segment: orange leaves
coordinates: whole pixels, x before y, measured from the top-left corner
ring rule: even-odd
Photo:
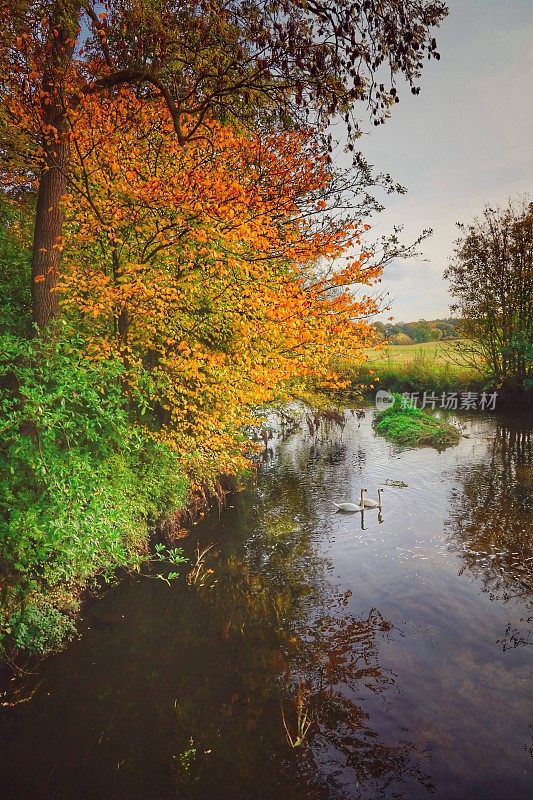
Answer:
[[[73,189],[65,201],[68,233],[61,287],[63,307],[92,337],[91,353],[114,354],[123,358],[128,382],[146,395],[148,405],[158,405],[165,410],[165,427],[157,435],[177,449],[186,463],[193,459],[197,473],[236,469],[250,448],[241,427],[252,423],[252,410],[269,402],[290,400],[311,379],[336,388],[339,384],[330,364],[341,357],[359,358],[373,335],[366,319],[376,307],[373,299],[351,292],[351,284],[371,284],[381,273],[366,253],[346,258],[360,232],[354,225],[309,218],[307,210],[327,211],[329,165],[319,154],[311,130],[260,138],[210,120],[210,140],[201,139],[179,148],[170,121],[158,101],[142,104],[129,92],[120,89],[112,104],[94,97],[84,98],[72,119],[72,151],[77,161],[73,174]]]

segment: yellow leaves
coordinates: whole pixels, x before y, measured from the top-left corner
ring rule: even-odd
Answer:
[[[123,359],[127,383],[146,394],[148,404],[158,403],[168,415],[168,424],[155,435],[177,449],[185,462],[194,460],[197,471],[232,470],[244,462],[250,445],[241,434],[243,425],[252,424],[251,410],[274,400],[288,400],[312,378],[334,388],[340,386],[331,363],[342,356],[358,360],[371,335],[366,319],[374,301],[350,293],[351,283],[372,283],[380,274],[367,253],[345,259],[358,234],[354,225],[315,228],[300,210],[312,192],[311,208],[326,208],[319,192],[328,188],[327,164],[315,153],[304,132],[292,132],[264,139],[209,120],[211,141],[200,140],[180,149],[165,111],[157,102],[141,105],[131,92],[120,90],[118,102],[84,97],[76,114],[73,185],[88,181],[89,194],[70,193],[65,202],[68,232],[61,289],[63,308],[77,319],[91,338],[91,357],[115,355]],[[129,321],[126,338],[119,333],[119,319],[127,309]]]

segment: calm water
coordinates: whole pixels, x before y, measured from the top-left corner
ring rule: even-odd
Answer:
[[[184,578],[171,587],[150,578],[127,578],[93,605],[83,621],[83,635],[65,653],[47,660],[18,686],[20,705],[0,709],[0,796],[5,800],[242,800],[363,799],[524,800],[533,796],[533,714],[531,685],[533,654],[533,551],[531,442],[523,421],[480,416],[462,420],[469,438],[441,454],[430,449],[401,451],[373,435],[369,414],[361,425],[348,413],[345,426],[293,435],[264,463],[257,488],[238,494],[219,522],[216,513],[199,525],[185,544],[189,551],[214,543],[202,568],[215,571],[189,586]],[[334,512],[332,501],[357,500],[361,484],[375,497],[379,486],[385,486],[383,514],[345,515]],[[300,717],[300,734],[312,720],[303,745],[294,747]],[[386,487],[386,481],[404,481],[406,488]]]

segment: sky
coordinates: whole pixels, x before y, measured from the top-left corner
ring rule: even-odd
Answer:
[[[435,34],[441,59],[428,61],[424,67],[418,96],[411,95],[407,87],[400,87],[400,102],[385,125],[370,128],[359,141],[359,149],[379,171],[387,172],[408,189],[407,195],[381,198],[387,210],[373,220],[374,233],[388,233],[396,223],[405,226],[404,241],[412,241],[425,228],[433,228],[433,236],[422,244],[423,258],[393,263],[385,270],[382,285],[389,292],[394,319],[404,321],[449,316],[450,298],[442,274],[448,263],[458,234],[455,222],[469,220],[480,213],[486,203],[505,204],[508,197],[533,192],[533,0],[448,0],[450,14]]]

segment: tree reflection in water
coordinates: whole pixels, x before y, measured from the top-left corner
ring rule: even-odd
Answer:
[[[360,465],[377,457],[363,442],[352,447],[340,428],[293,437],[263,466],[267,474],[255,490],[242,493],[218,522],[214,515],[199,526],[187,545],[191,555],[214,542],[204,564],[215,571],[210,582],[178,580],[170,588],[157,580],[130,578],[122,581],[86,611],[84,635],[59,656],[45,660],[34,676],[25,676],[19,697],[32,699],[5,709],[0,717],[0,786],[3,800],[259,800],[409,800],[432,792],[433,786],[417,765],[424,761],[431,769],[443,797],[453,796],[454,786],[473,798],[478,784],[498,798],[487,782],[471,783],[470,740],[478,735],[493,759],[501,743],[477,728],[478,701],[468,706],[472,724],[463,728],[454,746],[430,747],[427,731],[452,730],[445,717],[462,713],[466,690],[451,693],[456,703],[442,706],[442,726],[431,724],[441,711],[438,685],[417,693],[418,660],[402,663],[398,638],[401,634],[377,608],[359,607],[334,577],[343,556],[342,531],[358,531],[360,519],[337,518],[330,506],[333,498],[357,491]],[[508,428],[496,421],[496,441],[482,437],[494,427],[481,424],[471,444],[481,457],[462,460],[469,468],[453,468],[461,489],[451,503],[448,540],[465,567],[489,592],[508,601],[509,617],[502,617],[501,648],[523,648],[502,658],[526,655],[526,617],[517,621],[531,592],[532,551],[528,497],[532,476],[530,440],[517,424]],[[301,717],[313,720],[303,742],[292,748],[284,726],[284,719],[293,744],[298,741],[298,707]],[[517,786],[523,785],[512,745],[501,752],[512,761],[501,773],[508,781],[517,765]],[[403,738],[403,722],[428,750],[422,754]],[[384,660],[386,651],[406,681],[402,688]],[[374,598],[379,595],[379,574],[361,596]],[[429,641],[421,637],[409,641],[416,656]],[[431,648],[433,670],[449,663]],[[508,711],[482,716],[486,723],[494,724]],[[411,716],[409,700],[430,710]],[[477,662],[464,673],[475,687]],[[449,753],[459,764],[448,781]],[[398,696],[405,686],[405,706]],[[399,557],[395,569],[404,570]],[[455,572],[452,558],[445,562]]]
[[[365,713],[354,699],[363,687],[381,693],[394,682],[394,676],[379,667],[379,638],[390,636],[393,628],[376,609],[359,619],[346,613],[347,595],[323,597],[319,616],[310,612],[311,604],[315,609],[322,567],[316,563],[315,584],[309,588],[311,553],[300,540],[293,548],[285,542],[282,556],[277,549],[270,554],[274,564],[264,564],[262,573],[252,571],[247,563],[232,556],[218,572],[218,581],[212,591],[197,594],[198,616],[210,620],[198,639],[198,629],[190,631],[191,639],[184,639],[182,647],[194,650],[190,673],[182,676],[179,706],[176,710],[179,735],[175,744],[178,752],[185,751],[190,738],[196,744],[196,759],[188,774],[177,765],[176,780],[185,797],[264,798],[329,797],[342,797],[379,796],[380,791],[406,773],[424,782],[409,759],[411,748],[405,742],[392,747],[380,742]],[[312,725],[303,746],[290,750],[283,722],[296,732],[298,704],[302,697]],[[272,566],[280,579],[277,585],[267,578]],[[209,675],[197,665],[211,661]],[[212,649],[216,647],[216,670],[212,670]],[[284,558],[288,567],[283,581],[281,569]],[[224,785],[220,785],[220,774],[224,773]]]
[[[522,621],[526,627],[532,622],[533,576],[533,452],[530,428],[519,420],[513,422],[497,420],[495,433],[488,444],[484,458],[477,463],[459,467],[455,474],[461,485],[460,493],[454,496],[453,505],[448,524],[450,549],[459,554],[464,563],[463,570],[467,570],[482,582],[484,589],[492,597],[507,602],[517,599],[525,604],[527,612]],[[500,642],[504,650],[529,644],[532,640],[529,630],[520,630],[509,624]]]
[[[197,748],[193,765],[184,772],[178,760],[174,771],[180,796],[197,799],[292,798],[377,798],[385,795],[387,788],[409,777],[431,790],[431,781],[417,768],[413,746],[403,740],[393,746],[380,740],[358,699],[364,691],[383,693],[394,684],[394,675],[379,663],[379,643],[394,635],[392,625],[375,609],[356,617],[348,612],[349,592],[338,592],[329,581],[327,560],[315,549],[316,517],[314,493],[320,490],[320,473],[311,488],[301,477],[314,453],[312,446],[282,453],[273,473],[256,494],[238,503],[240,536],[224,544],[217,568],[217,582],[210,591],[197,592],[193,599],[194,609],[183,647],[195,651],[189,674],[183,676],[177,713],[176,752],[184,752],[191,738]],[[303,743],[291,748],[293,742],[304,717],[313,720]],[[340,444],[333,441],[321,455],[322,464],[339,458]],[[197,666],[211,662],[216,659],[216,669],[207,671]],[[406,797],[398,786],[393,797]]]

